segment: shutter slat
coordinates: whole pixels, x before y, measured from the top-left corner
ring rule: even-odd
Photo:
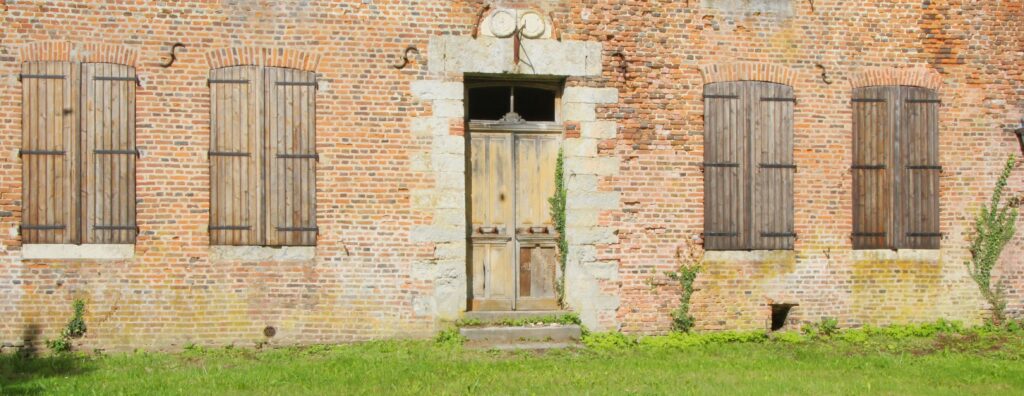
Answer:
[[[211,146],[209,151],[211,183],[210,236],[212,245],[261,245],[265,243],[261,227],[252,227],[251,224],[262,224],[262,163],[263,131],[260,114],[262,103],[262,91],[261,68],[253,66],[239,66],[212,70],[210,75],[211,105]]]
[[[890,115],[890,106],[894,101],[889,98],[883,88],[872,87],[854,90],[852,103],[853,107],[853,231],[852,236],[854,249],[876,249],[889,247],[891,237],[889,231],[891,208],[891,198],[889,194],[890,177],[892,170],[888,157],[891,151],[892,127]]]
[[[742,94],[740,83],[730,82],[707,84],[704,91],[705,121],[705,150],[704,167],[705,189],[705,225],[704,229],[705,245],[708,250],[736,250],[745,248],[747,214],[744,210],[745,206],[746,186],[742,181],[748,162],[746,155],[746,131],[749,125],[743,106],[749,102],[747,97]]]
[[[939,221],[938,190],[940,166],[934,164],[939,164],[938,151],[938,109],[940,102],[935,92],[924,88],[912,87],[900,87],[905,99],[902,111],[902,127],[899,131],[901,152],[900,157],[903,165],[900,202],[904,213],[901,219],[901,235],[903,243],[898,247],[916,249],[937,249],[941,240]]]
[[[795,102],[792,88],[784,85],[764,82],[744,82],[751,89],[752,115],[752,123],[751,136],[752,152],[749,170],[753,182],[749,184],[753,187],[750,200],[753,210],[750,233],[752,249],[769,250],[792,249],[796,235],[793,229],[793,178],[794,174],[792,137],[793,133],[793,114]]]
[[[22,67],[21,79],[23,87],[22,111],[23,139],[21,152],[23,179],[22,198],[23,206],[21,232],[24,243],[80,243],[78,178],[76,173],[78,157],[77,99],[78,71],[71,62],[25,62]]]
[[[84,201],[84,238],[86,243],[130,244],[135,242],[137,231],[135,224],[135,169],[137,158],[134,115],[136,84],[122,84],[136,79],[134,67],[102,63],[87,63],[82,65],[83,78],[82,107],[83,142],[81,151],[83,155],[83,173],[85,188]]]
[[[266,135],[268,144],[266,152],[267,192],[267,244],[277,246],[315,246],[317,233],[315,206],[315,161],[297,161],[297,159],[318,159],[315,148],[315,99],[316,85],[315,74],[299,70],[276,68],[265,68],[265,93],[267,125]]]

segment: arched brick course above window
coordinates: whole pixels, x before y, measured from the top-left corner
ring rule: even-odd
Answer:
[[[759,81],[777,83],[792,86],[796,85],[797,72],[787,67],[775,64],[758,62],[737,62],[733,63],[712,64],[700,66],[700,70],[705,84],[709,84],[718,82],[739,81]]]
[[[869,68],[853,73],[850,78],[851,88],[860,88],[874,86],[913,86],[927,88],[939,92],[943,84],[941,75],[933,70],[921,67],[908,68],[880,67],[878,68]]]
[[[61,41],[46,41],[26,45],[20,49],[20,58],[22,62],[59,61],[72,61],[86,63],[106,63],[117,64],[134,67],[138,57],[138,52],[134,49],[119,45],[98,43],[73,43]]]
[[[216,69],[234,66],[255,66],[276,67],[315,72],[321,59],[321,55],[291,49],[275,48],[261,48],[243,47],[241,48],[227,48],[210,51],[206,56],[210,69]]]

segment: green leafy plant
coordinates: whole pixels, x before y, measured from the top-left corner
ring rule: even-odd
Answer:
[[[620,332],[602,332],[598,333],[590,333],[583,336],[581,341],[589,348],[596,350],[603,351],[619,350],[629,348],[637,345],[637,340]]]
[[[525,326],[535,324],[550,324],[573,325],[579,325],[582,323],[579,317],[576,313],[569,313],[561,315],[552,315],[536,316],[521,318],[508,318],[492,321],[484,321],[477,319],[460,319],[455,323],[457,327],[503,326]]]
[[[692,329],[695,323],[695,319],[690,313],[690,309],[691,299],[694,292],[694,283],[702,268],[703,256],[702,250],[692,241],[686,242],[686,251],[684,252],[682,248],[677,249],[677,258],[681,263],[679,269],[675,272],[668,272],[670,278],[679,282],[681,287],[680,304],[671,314],[673,322],[673,329],[677,331],[688,332]]]
[[[991,273],[1007,243],[1013,238],[1016,230],[1015,222],[1019,214],[1017,208],[1002,203],[1002,196],[1011,174],[1016,165],[1016,157],[1011,155],[1006,162],[998,179],[989,204],[983,206],[975,221],[975,227],[970,246],[971,259],[965,263],[972,277],[977,284],[983,296],[990,305],[992,310],[992,320],[998,324],[1005,320],[1006,296],[1004,284],[992,284]]]
[[[451,347],[460,346],[465,342],[465,337],[461,335],[458,328],[449,328],[440,332],[435,339],[435,341],[438,345]]]
[[[556,159],[555,178],[555,191],[553,196],[548,199],[551,216],[554,222],[557,235],[556,241],[558,249],[558,256],[560,272],[560,276],[556,286],[558,294],[559,302],[562,306],[565,306],[565,277],[568,249],[568,244],[566,234],[566,216],[567,190],[565,185],[564,170],[564,151],[560,148]]]
[[[80,337],[84,335],[87,329],[84,319],[85,303],[83,299],[76,299],[73,303],[73,316],[62,330],[59,338],[52,340],[48,339],[45,342],[49,349],[57,353],[62,353],[70,351],[72,347],[71,339]]]
[[[827,338],[832,336],[839,331],[838,320],[830,317],[824,317],[819,322],[813,323],[809,323],[803,326],[802,331],[804,334],[810,337],[821,338]]]

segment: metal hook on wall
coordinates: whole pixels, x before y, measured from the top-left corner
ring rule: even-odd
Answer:
[[[173,65],[177,59],[176,52],[177,48],[185,48],[184,44],[179,42],[175,42],[172,46],[167,62],[160,64],[160,67],[167,68]]]
[[[404,51],[401,64],[393,65],[394,68],[400,70],[407,66],[410,62],[409,55],[411,52],[417,56],[421,55],[418,50],[415,46],[408,46]]]

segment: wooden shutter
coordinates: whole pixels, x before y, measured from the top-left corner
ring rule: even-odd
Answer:
[[[20,153],[23,167],[23,207],[21,231],[24,243],[80,243],[80,185],[77,173],[79,157],[79,136],[77,122],[78,94],[78,69],[71,62],[29,62],[22,65],[23,102],[22,111],[23,141]]]
[[[902,102],[903,110],[901,116],[898,147],[899,159],[901,163],[898,200],[901,208],[901,216],[897,220],[900,224],[902,242],[898,246],[902,248],[919,249],[938,249],[941,238],[939,223],[939,177],[940,171],[938,151],[938,114],[939,102],[937,94],[929,89],[914,87],[902,87]]]
[[[894,200],[893,189],[895,164],[894,159],[894,138],[898,117],[894,116],[900,112],[899,88],[895,87],[869,87],[854,89],[852,102],[853,114],[853,162],[852,166],[853,184],[853,245],[855,249],[876,249],[893,247],[897,236],[894,231]]]
[[[211,187],[210,226],[211,243],[221,245],[263,245],[263,189],[262,158],[264,154],[264,139],[262,119],[263,92],[260,68],[252,66],[239,66],[212,70],[210,78],[211,112],[210,183]]]
[[[747,199],[748,189],[745,183],[748,161],[746,156],[749,119],[743,105],[749,99],[742,96],[742,82],[723,82],[706,85],[704,92],[705,114],[705,146],[704,150],[705,204],[705,247],[709,250],[734,250],[746,248],[748,237],[747,233],[749,217],[744,208],[748,207]]]
[[[137,234],[136,221],[135,169],[137,156],[135,140],[135,103],[136,77],[134,67],[103,63],[88,63],[82,65],[82,112],[81,116],[83,172],[85,191],[83,198],[84,228],[84,239],[86,243],[134,243]]]
[[[748,185],[752,187],[751,200],[751,227],[750,231],[751,249],[766,250],[793,249],[796,236],[793,219],[793,181],[796,168],[793,159],[793,116],[795,101],[793,89],[785,85],[763,82],[747,82],[747,100],[751,107],[752,123],[750,144],[751,150],[748,171],[753,180]]]
[[[315,74],[298,70],[278,68],[266,68],[264,89],[266,93],[265,110],[265,125],[267,137],[266,168],[267,244],[275,246],[290,245],[315,245],[317,233],[315,202],[315,168],[317,157],[315,142],[315,103],[316,81]]]

